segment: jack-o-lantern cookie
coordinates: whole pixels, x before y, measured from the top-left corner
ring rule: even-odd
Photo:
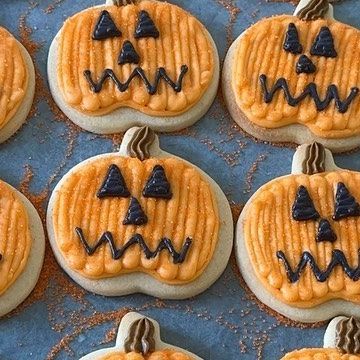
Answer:
[[[133,126],[150,125],[154,130],[169,131],[179,130],[191,125],[202,117],[211,105],[216,95],[219,78],[219,60],[215,43],[206,29],[196,18],[179,7],[170,3],[154,0],[108,0],[106,5],[92,7],[74,15],[66,21],[51,45],[48,62],[48,73],[50,88],[55,101],[66,115],[79,126],[91,132],[107,134],[126,130]]]
[[[34,67],[30,56],[22,44],[15,39],[15,37],[2,27],[0,27],[0,142],[4,142],[18,130],[24,122],[30,110],[33,100],[35,88],[35,78]]]
[[[36,210],[27,198],[8,184],[0,180],[0,231],[1,235],[0,240],[0,317],[6,314],[18,306],[30,293],[36,284],[42,267],[45,248],[45,237],[41,220]]]
[[[160,334],[160,328],[158,323],[152,319],[143,316],[134,312],[130,312],[123,317],[120,324],[117,336],[115,347],[98,350],[83,357],[79,360],[202,360],[201,358],[181,348],[164,343],[161,339]]]
[[[244,32],[232,45],[224,62],[223,88],[227,104],[232,117],[247,133],[262,140],[274,142],[294,142],[301,144],[316,141],[334,151],[342,151],[360,146],[360,30],[333,19],[333,9],[327,0],[301,0],[294,16],[282,15],[263,19]]]
[[[249,287],[260,300],[275,311],[294,320],[305,322],[317,322],[342,314],[350,316],[360,313],[360,186],[360,172],[341,169],[335,166],[331,152],[318,143],[299,147],[294,156],[292,174],[275,179],[264,185],[250,198],[238,220],[236,235],[236,252],[237,260],[243,276]]]
[[[225,268],[231,252],[232,242],[232,218],[230,208],[225,196],[216,183],[206,174],[188,162],[160,150],[157,136],[147,127],[130,129],[125,135],[119,153],[105,154],[91,158],[74,167],[56,186],[49,203],[47,220],[50,242],[59,263],[74,280],[86,289],[99,294],[112,296],[141,292],[163,298],[186,298],[204,291],[219,277]]]
[[[349,318],[341,316],[332,320],[328,326],[324,338],[324,349],[318,348],[303,349],[292,352],[283,357],[282,360],[341,360],[360,360],[360,321],[353,317]]]

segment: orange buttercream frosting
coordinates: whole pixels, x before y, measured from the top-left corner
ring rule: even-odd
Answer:
[[[232,86],[238,106],[247,119],[258,126],[272,129],[296,123],[307,126],[315,135],[326,138],[344,138],[360,133],[360,96],[358,95],[344,114],[337,110],[334,99],[324,111],[318,111],[312,98],[308,97],[293,108],[286,100],[282,90],[278,91],[270,103],[264,101],[264,95],[259,78],[263,73],[267,78],[267,85],[270,90],[280,78],[286,79],[292,96],[297,97],[301,95],[308,84],[313,82],[316,86],[321,100],[326,98],[328,87],[333,84],[337,86],[342,101],[348,97],[353,87],[360,88],[360,30],[334,20],[327,20],[303,21],[293,16],[283,15],[262,20],[247,30],[241,37],[235,49],[232,78]],[[334,39],[334,47],[338,55],[334,58],[310,55],[310,50],[322,27],[328,27]],[[287,30],[290,23],[295,23],[303,50],[301,54],[294,54],[284,50],[283,46]],[[316,73],[307,73],[297,74],[296,69],[297,62],[302,53],[307,55],[316,66]]]
[[[53,206],[53,218],[54,234],[59,248],[71,269],[88,278],[104,278],[137,271],[145,272],[166,283],[180,284],[192,281],[202,273],[211,259],[218,239],[219,221],[216,202],[210,186],[195,168],[180,160],[173,158],[157,159],[151,158],[142,162],[135,158],[122,157],[116,154],[91,160],[73,170],[62,182],[55,195]],[[120,248],[136,234],[140,234],[149,248],[154,251],[162,238],[169,238],[177,252],[181,250],[187,238],[193,239],[184,262],[176,264],[166,249],[153,258],[147,259],[137,243],[127,249],[119,259],[114,259],[108,244],[104,244],[91,255],[87,254],[75,231],[76,226],[80,228],[90,245],[94,245],[105,232],[111,232],[117,249]],[[123,221],[129,208],[130,198],[116,197],[98,199],[97,193],[105,177],[109,167],[113,164],[117,165],[123,176],[127,187],[132,196],[137,199],[148,219],[145,225],[124,225]],[[161,165],[164,169],[173,194],[171,200],[150,198],[146,198],[141,194],[155,165]]]
[[[25,96],[28,85],[28,73],[25,60],[18,42],[16,40],[8,31],[1,27],[0,28],[0,129],[2,129],[12,118],[19,108]]]
[[[165,349],[163,350],[156,351],[147,355],[143,355],[135,352],[128,353],[114,352],[110,354],[98,358],[98,360],[193,360],[193,358],[187,355],[176,350]]]
[[[77,14],[67,20],[62,28],[59,40],[57,73],[59,86],[67,104],[89,115],[107,114],[120,107],[130,107],[147,114],[159,116],[174,116],[184,112],[197,103],[209,86],[214,73],[214,49],[205,28],[196,18],[177,6],[164,2],[143,0],[138,3],[124,6],[105,6],[88,9]],[[188,70],[183,79],[181,92],[176,92],[162,79],[155,95],[150,95],[140,78],[133,79],[127,91],[121,92],[110,79],[105,82],[101,91],[96,94],[92,91],[84,75],[84,70],[90,70],[93,78],[98,82],[105,69],[112,69],[117,77],[122,83],[126,82],[134,69],[138,66],[143,69],[147,77],[153,85],[157,69],[162,66],[171,80],[176,81],[180,74],[182,65],[186,65]],[[93,32],[102,10],[107,10],[123,35],[99,41],[92,39]],[[135,39],[134,34],[140,10],[147,11],[159,32],[159,37]],[[118,65],[118,57],[125,41],[130,41],[140,58],[139,64]]]
[[[0,180],[0,231],[1,235],[0,240],[0,252],[1,256],[0,265],[0,295],[4,293],[16,280],[22,272],[27,263],[32,241],[29,227],[27,211],[24,205],[16,192],[8,185]]]
[[[296,307],[307,308],[323,303],[331,299],[342,299],[354,302],[360,303],[360,281],[353,281],[344,272],[341,266],[336,266],[324,283],[317,280],[309,264],[303,270],[298,281],[291,283],[288,278],[283,261],[277,258],[277,252],[282,251],[290,263],[292,270],[296,270],[304,252],[310,252],[321,271],[326,270],[332,259],[332,252],[337,249],[343,252],[347,261],[352,268],[357,268],[359,264],[360,235],[360,216],[355,216],[341,219],[337,221],[333,220],[335,195],[338,183],[343,182],[351,194],[356,199],[360,199],[360,173],[348,171],[339,171],[310,175],[292,175],[273,180],[262,187],[254,196],[247,208],[244,223],[244,238],[251,263],[257,277],[262,284],[271,294],[281,301]],[[319,215],[319,220],[296,221],[292,216],[292,208],[300,185],[305,186]],[[327,219],[337,237],[336,242],[326,241],[316,242],[317,232],[320,219]]]
[[[360,355],[342,354],[336,349],[301,349],[303,350],[298,350],[288,354],[284,356],[281,360],[360,360]]]

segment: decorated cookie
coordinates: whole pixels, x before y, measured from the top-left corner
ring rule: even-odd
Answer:
[[[160,328],[158,322],[134,312],[131,312],[124,316],[120,324],[115,347],[98,350],[83,357],[79,360],[202,360],[201,358],[183,349],[162,342],[160,335]]]
[[[294,16],[286,15],[276,16],[261,20],[243,33],[232,45],[227,55],[224,66],[223,87],[226,101],[232,117],[243,129],[254,137],[273,142],[295,142],[300,144],[315,141],[320,142],[332,150],[341,151],[360,146],[360,78],[358,74],[360,70],[360,34],[359,30],[333,19],[333,7],[325,0],[301,0]]]
[[[331,321],[326,331],[324,338],[324,349],[303,349],[295,351],[286,355],[282,360],[340,360],[360,360],[360,321],[353,317],[349,318],[341,316],[336,318]]]
[[[182,129],[194,123],[204,115],[212,103],[216,95],[219,77],[219,60],[215,43],[206,29],[196,18],[177,6],[170,3],[154,0],[108,0],[106,5],[92,7],[74,15],[66,21],[51,45],[48,62],[49,83],[53,97],[63,112],[75,123],[88,131],[105,134],[123,131],[137,125],[150,125],[154,130],[171,131]]]
[[[33,101],[35,86],[35,78],[34,67],[30,56],[24,47],[5,29],[0,26],[0,142],[3,142],[13,135],[21,126],[24,122],[30,110]]]
[[[236,233],[236,254],[238,263],[245,281],[258,299],[277,312],[294,320],[305,322],[315,322],[328,319],[341,314],[352,316],[360,313],[360,238],[358,230],[360,226],[360,172],[339,169],[334,163],[331,152],[318,143],[299,147],[294,156],[292,174],[275,179],[261,187],[248,201],[238,221]]]
[[[38,279],[43,262],[45,247],[45,238],[41,220],[36,210],[27,198],[8,184],[0,180],[0,233],[2,234],[0,238],[0,317],[6,314],[18,306],[30,293],[33,289]]]
[[[211,178],[195,166],[159,149],[158,137],[147,127],[130,129],[125,135],[119,153],[105,154],[91,158],[79,164],[66,174],[56,187],[49,202],[47,220],[50,242],[59,263],[72,278],[87,290],[100,294],[111,296],[140,292],[163,298],[186,298],[197,294],[208,288],[223,272],[230,256],[232,244],[232,217],[229,205],[224,194]]]

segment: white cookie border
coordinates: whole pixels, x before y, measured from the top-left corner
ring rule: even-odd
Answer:
[[[28,52],[22,44],[11,34],[15,38],[16,42],[19,47],[24,60],[27,71],[27,87],[25,90],[25,95],[20,104],[17,110],[2,129],[0,129],[0,143],[3,143],[16,133],[25,122],[30,111],[33,102],[35,91],[35,72],[34,65],[32,61],[31,57]]]
[[[247,202],[238,220],[235,233],[235,253],[238,265],[242,275],[247,285],[257,298],[264,304],[278,313],[292,320],[307,323],[315,323],[321,321],[327,320],[341,314],[348,316],[359,316],[360,312],[360,304],[356,304],[352,302],[338,299],[329,301],[311,308],[300,308],[288,305],[280,301],[264,288],[261,282],[256,275],[247,251],[244,236],[244,224],[248,210],[253,200],[262,190],[264,186],[270,184],[268,183],[258,189]],[[293,158],[292,169],[292,174],[301,174],[302,162],[305,157],[307,144],[299,146]],[[336,166],[331,152],[326,148],[326,154],[325,165],[326,171],[337,171],[342,169]],[[269,182],[277,181],[284,177],[279,177]]]
[[[27,262],[23,271],[11,286],[6,290],[4,294],[0,295],[0,318],[14,309],[24,301],[33,290],[38,280],[43,264],[45,249],[45,235],[41,219],[35,208],[29,200],[20,192],[8,184],[7,184],[16,194],[22,202],[27,212],[29,220],[29,224],[32,240],[31,248]]]
[[[233,223],[231,210],[227,198],[215,181],[208,175],[196,166],[185,160],[168,153],[160,149],[157,135],[156,139],[150,148],[151,156],[156,158],[173,157],[181,160],[195,168],[210,185],[217,202],[220,221],[219,235],[218,242],[214,251],[213,257],[203,273],[196,279],[188,284],[180,285],[171,285],[160,282],[146,273],[136,272],[120,275],[114,277],[95,280],[86,278],[81,275],[70,268],[59,249],[55,238],[52,220],[53,207],[56,194],[69,176],[80,167],[105,157],[113,157],[114,153],[99,155],[88,159],[80,163],[70,170],[60,181],[56,186],[49,201],[47,215],[47,227],[50,244],[57,260],[60,265],[72,279],[88,291],[98,294],[108,296],[121,296],[136,293],[142,293],[156,297],[167,299],[185,299],[200,294],[209,288],[221,275],[224,271],[227,265],[231,254],[233,242]],[[119,151],[119,156],[128,156],[127,147],[129,142],[134,132],[139,128],[132,128],[126,132]]]
[[[169,132],[181,130],[192,125],[203,117],[207,112],[215,100],[218,88],[220,75],[220,62],[217,47],[212,37],[203,24],[197,19],[202,25],[213,48],[214,62],[214,74],[208,88],[196,104],[195,104],[188,110],[180,115],[163,117],[147,115],[137,110],[127,107],[119,108],[106,115],[91,116],[80,112],[66,103],[58,84],[57,74],[58,52],[58,44],[62,29],[60,29],[50,46],[48,57],[47,69],[49,86],[53,97],[56,103],[65,115],[78,126],[90,132],[100,134],[112,134],[125,131],[135,126],[150,126],[153,130],[158,131]],[[92,7],[93,8],[107,6],[111,5],[112,1],[107,0],[106,4]],[[82,11],[83,12],[92,8],[89,8]],[[191,16],[191,14],[184,10]]]
[[[192,353],[182,348],[165,343],[161,339],[160,332],[160,328],[159,323],[152,319],[135,312],[130,312],[124,316],[121,322],[119,327],[115,346],[110,348],[101,349],[91,353],[79,359],[82,360],[99,360],[99,358],[104,356],[109,355],[113,352],[123,352],[125,351],[124,347],[126,339],[128,335],[131,325],[136,321],[143,318],[146,318],[153,323],[155,329],[154,333],[155,345],[155,352],[164,349],[170,349],[178,351],[183,353],[187,355],[193,359],[191,360],[203,360],[203,359]]]

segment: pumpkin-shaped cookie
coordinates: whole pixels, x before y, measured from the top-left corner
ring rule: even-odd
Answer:
[[[34,67],[30,56],[24,47],[4,28],[0,26],[0,142],[4,142],[17,131],[24,122],[30,110],[32,104],[35,88],[35,78]]]
[[[34,207],[26,197],[6,183],[0,180],[0,231],[1,235],[0,240],[0,317],[8,313],[20,304],[30,293],[33,289],[38,279],[43,261],[45,246],[45,238],[41,220]]]
[[[288,354],[281,359],[284,360],[351,360],[360,360],[360,321],[354,317],[348,318],[342,316],[336,318],[331,321],[326,331],[324,338],[324,348],[322,349],[318,348],[304,349],[297,350]]]
[[[196,18],[176,5],[166,2],[154,0],[108,0],[106,5],[92,7],[74,15],[66,21],[51,45],[48,62],[49,83],[53,97],[63,112],[76,124],[89,131],[99,133],[116,133],[137,125],[150,125],[154,130],[171,131],[185,128],[201,118],[211,105],[216,95],[219,76],[219,60],[215,43],[206,29]]]
[[[119,328],[115,347],[98,350],[83,357],[79,360],[202,360],[201,358],[183,349],[162,342],[160,335],[160,328],[158,322],[134,312],[125,315],[121,321]]]
[[[51,245],[60,264],[76,282],[92,292],[107,295],[121,295],[138,291],[166,298],[185,298],[203,291],[213,283],[224,270],[230,255],[232,243],[232,227],[231,212],[225,196],[212,179],[192,164],[160,150],[157,137],[148,127],[130,129],[126,134],[119,153],[106,154],[91,158],[74,167],[57,185],[51,197],[48,210],[47,221]]]
[[[294,16],[286,15],[275,16],[261,20],[247,30],[234,42],[229,51],[224,64],[223,88],[227,105],[234,120],[248,133],[263,140],[275,142],[296,142],[300,144],[312,141],[318,141],[332,150],[341,151],[360,146],[360,67],[360,30],[333,19],[333,10],[327,0],[302,0],[299,5]]]
[[[340,314],[355,315],[360,311],[360,234],[358,230],[360,226],[360,172],[345,170],[336,167],[330,151],[324,149],[322,145],[314,143],[300,147],[294,155],[292,174],[275,179],[264,185],[252,196],[246,205],[238,221],[236,235],[236,249],[237,260],[244,278],[250,288],[261,301],[276,311],[292,319],[305,322],[314,322],[327,319]]]

